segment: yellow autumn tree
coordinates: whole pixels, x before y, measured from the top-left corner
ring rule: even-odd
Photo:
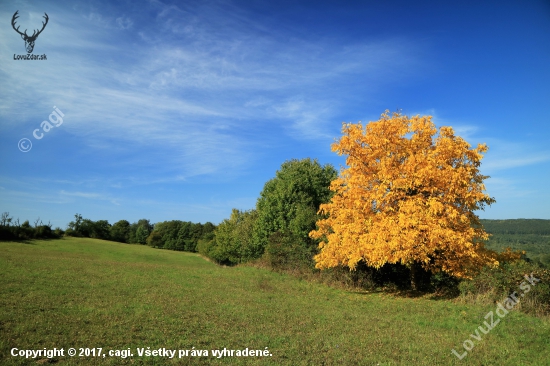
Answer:
[[[417,287],[417,273],[420,268],[433,272],[442,271],[458,277],[468,277],[477,269],[485,265],[498,265],[496,253],[484,248],[483,243],[488,237],[474,211],[494,203],[494,199],[485,194],[484,176],[479,173],[480,162],[487,148],[483,143],[473,149],[464,139],[454,134],[452,127],[441,127],[438,132],[429,115],[409,117],[386,111],[378,121],[368,123],[364,128],[362,124],[343,124],[341,139],[332,145],[332,151],[345,156],[347,168],[342,168],[340,176],[330,184],[334,195],[330,202],[319,207],[324,219],[317,221],[317,230],[310,232],[310,237],[320,240],[320,252],[315,258],[317,268],[327,268],[342,265],[354,269],[361,260],[368,266],[379,268],[385,264],[401,263],[411,269],[413,290]]]

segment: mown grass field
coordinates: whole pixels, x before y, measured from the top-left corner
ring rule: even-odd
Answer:
[[[128,358],[56,357],[57,364],[156,364],[347,365],[550,365],[550,322],[512,311],[488,334],[480,333],[482,338],[465,358],[460,360],[451,353],[451,348],[463,353],[462,343],[485,321],[484,316],[496,307],[462,305],[451,301],[396,297],[377,293],[358,293],[336,289],[251,267],[224,268],[208,262],[197,255],[92,239],[65,238],[61,240],[35,241],[28,243],[0,242],[0,365],[39,364],[49,361],[44,357],[27,360],[9,355],[11,349],[73,348],[102,347],[103,351],[131,349],[134,356]],[[138,357],[137,347],[164,348],[178,350],[209,350],[209,357]],[[211,349],[269,349],[271,357],[213,357]]]

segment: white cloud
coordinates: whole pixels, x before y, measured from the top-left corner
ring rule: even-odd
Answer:
[[[119,29],[123,29],[124,30],[132,28],[133,24],[133,22],[130,18],[126,17],[119,17],[117,18],[116,19],[116,23]]]
[[[102,196],[102,195],[95,193],[75,192],[67,192],[63,190],[61,190],[60,193],[62,195],[79,197],[91,199],[104,199]]]
[[[507,156],[509,154],[501,154],[494,156],[488,155],[483,162],[483,169],[489,172],[504,170],[523,167],[527,166],[534,165],[550,161],[550,153],[544,153],[544,155],[533,155],[521,157],[517,157]]]
[[[336,96],[346,98],[340,93],[359,78],[373,91],[376,85],[401,72],[407,72],[418,63],[414,44],[399,39],[351,43],[333,39],[310,39],[288,27],[276,27],[256,21],[243,10],[227,3],[190,4],[175,6],[153,1],[148,4],[157,13],[152,24],[144,25],[129,15],[98,8],[76,10],[58,7],[51,11],[47,37],[40,39],[43,49],[48,50],[48,61],[41,64],[18,64],[6,59],[19,40],[0,33],[8,42],[0,46],[0,82],[11,87],[0,90],[0,118],[7,120],[0,128],[20,128],[25,132],[47,117],[55,105],[65,113],[63,130],[92,149],[121,153],[139,145],[142,152],[127,164],[156,165],[160,156],[164,166],[172,166],[169,175],[188,177],[242,169],[256,159],[265,139],[263,126],[269,126],[274,120],[281,124],[288,137],[295,139],[324,139],[333,137],[332,119]],[[150,177],[152,181],[172,178]]]

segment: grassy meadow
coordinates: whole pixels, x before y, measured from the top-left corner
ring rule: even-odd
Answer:
[[[155,249],[145,246],[124,244],[87,238],[66,238],[58,240],[19,242],[0,242],[0,365],[32,365],[54,362],[71,365],[169,364],[335,365],[550,365],[550,321],[511,311],[487,334],[479,333],[482,339],[478,341],[469,336],[485,321],[484,315],[497,307],[466,305],[454,301],[400,297],[379,293],[362,293],[333,288],[253,267],[220,267],[195,254]],[[103,348],[102,352],[130,349],[134,357],[64,357],[27,359],[9,355],[13,347],[21,350],[50,348]],[[137,348],[179,350],[208,350],[208,356],[175,358],[138,356]],[[210,350],[243,349],[265,350],[267,346],[271,356],[215,358]],[[464,353],[462,343],[468,339],[473,340],[474,348],[460,361],[450,350]]]

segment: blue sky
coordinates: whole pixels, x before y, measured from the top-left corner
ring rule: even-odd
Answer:
[[[63,229],[76,213],[93,220],[175,220],[220,223],[233,209],[252,209],[264,185],[285,160],[311,157],[338,167],[345,161],[330,151],[330,144],[341,135],[341,122],[375,121],[387,109],[411,115],[432,115],[437,126],[450,125],[471,144],[487,143],[489,148],[480,171],[492,177],[486,181],[487,193],[498,202],[478,215],[483,218],[550,218],[550,13],[550,3],[542,0],[508,1],[247,1],[5,1],[0,5],[0,210],[22,220],[39,218]],[[45,11],[50,20],[36,41],[34,55],[47,54],[46,61],[14,60],[14,55],[26,54],[23,40],[11,27],[11,18],[19,9],[18,25],[30,32],[41,27]],[[32,134],[54,110],[54,106],[64,114],[63,123],[36,139]],[[20,152],[18,142],[27,137],[33,145],[29,152]]]

